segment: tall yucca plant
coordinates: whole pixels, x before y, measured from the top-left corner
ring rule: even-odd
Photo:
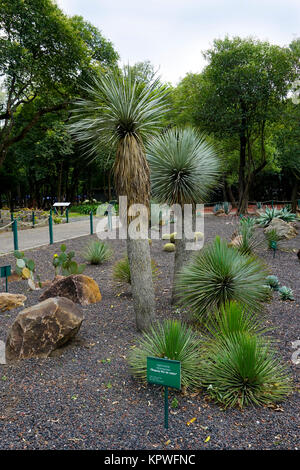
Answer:
[[[109,72],[93,79],[93,83],[85,87],[87,98],[78,100],[75,105],[73,120],[70,129],[77,139],[82,142],[87,152],[92,155],[99,153],[104,142],[110,141],[116,148],[116,156],[113,169],[114,174],[115,186],[118,196],[127,196],[127,209],[133,204],[139,203],[149,207],[150,189],[150,177],[148,164],[145,155],[144,145],[149,136],[153,136],[160,127],[160,119],[166,108],[166,91],[157,79],[150,83],[140,82],[131,73],[130,67],[126,67],[123,73],[116,71]],[[137,329],[147,330],[154,319],[155,303],[148,238],[135,240],[127,237],[127,248],[131,274],[133,298]]]
[[[203,135],[199,135],[193,128],[186,128],[184,129],[171,129],[158,137],[150,141],[147,147],[147,156],[151,171],[151,186],[153,197],[161,204],[165,203],[171,206],[174,204],[180,205],[183,211],[185,204],[190,204],[194,207],[195,204],[204,202],[212,188],[216,183],[219,172],[219,161],[215,149],[205,139]],[[176,240],[175,244],[176,248],[175,254],[174,273],[174,280],[176,275],[185,263],[187,259],[186,246],[183,226],[182,238]],[[172,299],[174,302],[175,294],[174,286]]]
[[[257,311],[261,309],[261,303],[266,300],[265,281],[267,273],[262,263],[255,257],[242,254],[234,248],[228,246],[226,241],[217,236],[211,244],[205,246],[201,251],[197,253],[189,264],[184,267],[177,277],[176,284],[177,295],[180,303],[191,310],[199,320],[204,320],[213,311],[217,310],[228,301],[235,301],[239,302],[252,311]]]

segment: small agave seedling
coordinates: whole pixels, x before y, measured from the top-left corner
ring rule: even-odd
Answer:
[[[295,300],[294,298],[292,289],[285,286],[281,286],[283,287],[280,287],[278,291],[279,291],[280,296],[281,300],[288,300],[292,301]]]
[[[273,289],[277,291],[279,290],[279,281],[277,277],[278,276],[272,275],[268,275],[270,276],[267,276],[266,280],[269,286]]]

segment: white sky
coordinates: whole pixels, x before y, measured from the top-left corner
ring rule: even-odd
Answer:
[[[97,27],[107,39],[112,41],[121,58],[121,63],[133,64],[140,61],[149,60],[159,72],[163,80],[168,81],[175,85],[189,72],[199,73],[205,64],[201,52],[210,48],[215,38],[223,38],[227,33],[230,37],[237,36],[244,37],[251,36],[280,45],[287,45],[294,39],[300,35],[299,29],[300,19],[300,0],[294,0],[109,0],[56,0],[59,7],[68,15],[80,15]]]

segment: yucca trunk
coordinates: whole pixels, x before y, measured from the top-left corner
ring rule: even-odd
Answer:
[[[189,256],[189,252],[187,252],[186,247],[186,239],[184,235],[185,234],[182,234],[182,238],[180,239],[175,240],[175,249],[174,266],[173,281],[172,292],[171,303],[174,304],[176,300],[176,292],[175,287],[176,275],[180,272],[184,265],[188,262]]]
[[[175,250],[174,265],[173,280],[171,300],[171,304],[174,304],[176,301],[176,276],[189,261],[191,252],[186,249],[186,245],[188,241],[192,241],[187,239],[185,235],[184,218],[184,203],[181,204],[182,210],[182,239],[175,239]],[[193,215],[193,220],[192,227],[195,231],[195,209]]]
[[[115,186],[118,196],[127,196],[127,213],[130,206],[137,203],[144,204],[149,210],[150,196],[150,173],[143,145],[135,136],[129,135],[121,139],[118,146],[114,169]],[[138,330],[148,330],[155,317],[155,300],[151,264],[150,249],[148,239],[130,239],[127,230],[127,250],[130,267],[132,292],[134,308],[136,319],[136,325]],[[125,214],[120,214],[120,219],[124,221]],[[127,217],[128,226],[132,218]]]

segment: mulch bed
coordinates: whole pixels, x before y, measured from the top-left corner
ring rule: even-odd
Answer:
[[[295,391],[287,400],[274,408],[250,407],[241,411],[237,409],[224,410],[206,399],[203,393],[185,394],[170,390],[170,403],[175,395],[179,403],[178,408],[170,411],[168,432],[164,428],[163,390],[155,385],[144,386],[130,376],[126,359],[127,354],[139,335],[136,331],[130,289],[114,285],[112,281],[112,266],[126,251],[126,242],[122,240],[108,241],[114,251],[113,259],[101,266],[87,266],[85,273],[98,281],[103,298],[100,303],[84,307],[85,319],[75,340],[50,358],[25,360],[13,365],[0,365],[0,449],[146,449],[150,450],[175,449],[295,449],[299,443],[299,381],[297,389],[297,373],[300,369],[290,361],[293,353],[292,342],[299,340],[300,267],[299,260],[291,248],[300,248],[300,236],[284,244],[290,251],[278,251],[274,260],[272,253],[263,246],[258,252],[282,284],[292,288],[294,292],[295,302],[282,302],[275,294],[271,303],[266,305],[266,324],[275,328],[274,335],[278,342],[279,355],[288,365],[294,377]],[[174,254],[161,251],[164,241],[153,241],[151,251],[160,271],[156,286],[157,318],[180,318],[180,313],[170,305],[171,286]],[[205,220],[205,242],[212,240],[217,234],[229,240],[236,224],[235,218],[230,216],[220,218],[210,215]],[[52,256],[60,250],[58,244],[25,252],[36,261],[37,271],[43,280],[53,278]],[[23,282],[10,282],[8,291],[28,295],[25,307],[36,304],[42,291],[27,292],[27,284]],[[0,340],[5,341],[7,331],[21,308],[0,315]],[[77,261],[84,262],[80,254],[91,237],[81,237],[67,242],[68,250],[75,250]],[[16,264],[12,255],[1,258],[1,264]],[[191,424],[187,424],[192,418],[196,418]]]

